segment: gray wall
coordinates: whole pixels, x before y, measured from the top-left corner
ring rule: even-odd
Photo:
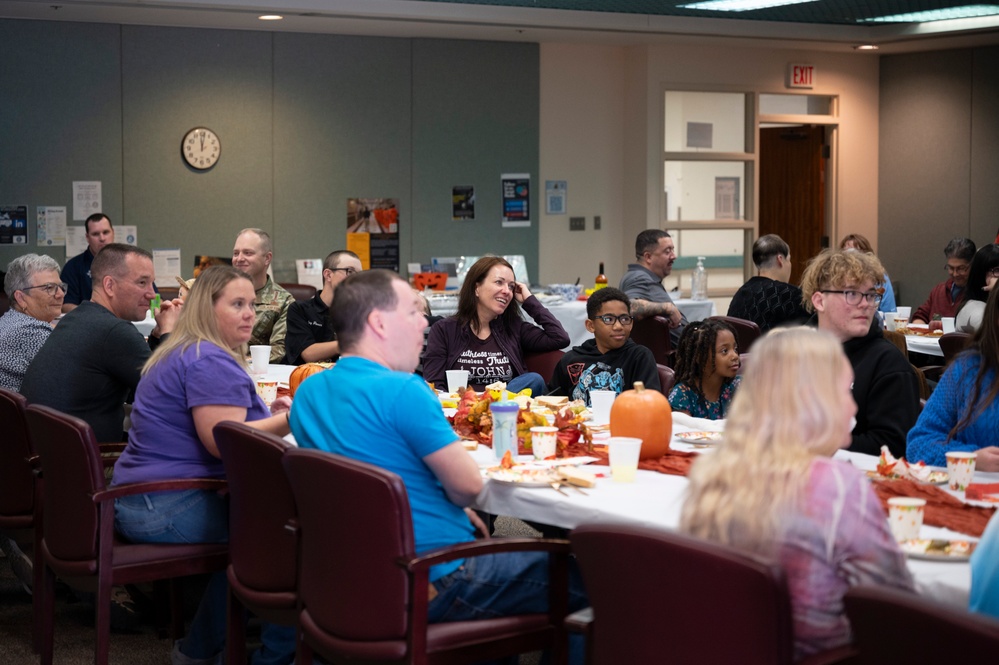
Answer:
[[[999,48],[991,47],[882,57],[880,71],[879,254],[893,279],[901,284],[899,304],[917,306],[924,301],[933,285],[945,279],[943,248],[953,236],[969,237],[980,246],[994,241],[999,223]]]
[[[0,61],[0,82],[6,94],[0,109],[0,205],[29,205],[29,248],[0,247],[0,268],[20,252],[41,250],[35,244],[35,206],[64,204],[72,216],[71,183],[75,180],[102,180],[104,208],[116,224],[138,225],[139,244],[147,248],[181,247],[187,277],[195,254],[230,255],[236,230],[259,225],[274,235],[276,277],[293,281],[294,258],[320,257],[345,244],[347,197],[399,197],[402,268],[409,261],[427,262],[431,256],[494,253],[524,253],[531,273],[538,274],[539,50],[536,44],[379,38],[0,20],[5,55]],[[506,172],[532,173],[532,228],[502,230],[499,175]],[[220,135],[223,156],[213,170],[198,173],[184,165],[179,150],[182,134],[198,124],[210,127]],[[477,201],[475,222],[451,223],[451,186],[475,185]],[[64,261],[62,247],[48,252]]]

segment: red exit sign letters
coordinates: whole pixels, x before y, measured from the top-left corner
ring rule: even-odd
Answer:
[[[787,88],[801,88],[810,89],[814,87],[816,74],[814,66],[805,64],[796,64],[792,63],[788,65],[788,79]]]

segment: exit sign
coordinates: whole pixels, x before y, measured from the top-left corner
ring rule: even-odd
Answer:
[[[811,65],[790,63],[788,66],[788,79],[787,88],[801,88],[810,89],[814,87],[816,74],[815,67]]]

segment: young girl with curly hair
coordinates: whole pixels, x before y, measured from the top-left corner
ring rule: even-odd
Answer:
[[[688,325],[681,336],[677,349],[676,384],[669,394],[669,401],[673,410],[697,417],[715,420],[725,418],[739,382],[740,357],[733,329],[727,324],[718,320],[709,319]]]

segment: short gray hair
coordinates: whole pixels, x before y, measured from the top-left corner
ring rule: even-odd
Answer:
[[[32,277],[38,272],[49,270],[60,272],[60,266],[52,257],[45,255],[27,254],[16,258],[9,263],[4,281],[4,290],[12,302],[14,298],[14,291],[23,290],[31,286]]]
[[[273,244],[270,235],[265,230],[258,228],[251,227],[249,228],[245,228],[237,234],[237,238],[243,234],[252,232],[260,238],[261,244],[261,250],[264,254],[273,252]]]

